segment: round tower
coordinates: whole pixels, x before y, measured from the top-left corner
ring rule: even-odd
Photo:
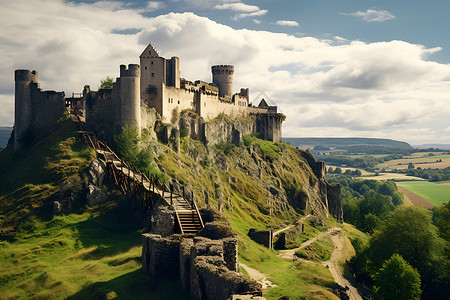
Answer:
[[[233,80],[234,66],[230,65],[214,65],[216,66],[212,66],[213,82],[219,89],[219,97],[228,97],[226,96],[232,97],[233,93]]]
[[[124,65],[120,65],[120,88],[121,110],[121,120],[122,126],[128,125],[129,126],[136,126],[140,136],[141,128],[141,116],[140,93],[140,66],[137,64],[129,64],[128,68]]]
[[[38,72],[34,70],[33,71],[20,69],[21,70],[15,70],[15,110],[14,133],[14,150],[16,151],[21,149],[29,136],[32,132],[32,120],[33,116],[32,109],[32,84],[38,84]]]

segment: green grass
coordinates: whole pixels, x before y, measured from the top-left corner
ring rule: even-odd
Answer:
[[[106,203],[99,206],[88,208],[84,205],[84,198],[81,187],[86,177],[86,170],[96,153],[82,143],[73,123],[66,118],[62,118],[57,124],[22,151],[17,153],[7,148],[0,152],[0,250],[0,299],[64,299],[110,299],[116,296],[122,299],[182,299],[183,295],[177,279],[160,277],[151,279],[141,271],[141,241],[139,227],[134,219],[135,210],[130,199],[113,191]],[[65,199],[63,194],[64,186],[70,181],[69,188],[75,195],[71,201],[72,207],[70,213],[57,216],[52,215],[52,202],[56,200],[64,203]]]
[[[133,220],[133,212],[126,198],[117,194],[105,204],[92,208],[84,208],[81,197],[74,199],[75,208],[68,214],[54,217],[51,212],[51,203],[59,198],[60,185],[70,178],[74,179],[73,189],[78,189],[83,183],[85,170],[95,154],[81,142],[72,123],[66,119],[62,121],[21,154],[6,150],[0,152],[0,175],[5,178],[0,187],[0,226],[11,239],[0,242],[0,299],[31,298],[109,299],[115,297],[126,299],[183,299],[177,278],[151,278],[141,272],[141,245],[139,227]],[[204,207],[204,192],[208,193],[210,206],[217,206],[219,193],[227,206],[229,197],[233,209],[227,207],[224,213],[239,237],[239,259],[250,266],[268,275],[270,281],[279,286],[266,291],[264,296],[268,299],[276,299],[287,294],[291,299],[308,298],[337,299],[331,292],[334,282],[329,271],[318,263],[303,263],[286,261],[278,258],[275,252],[253,242],[247,235],[249,229],[278,228],[280,224],[289,224],[301,217],[304,213],[289,206],[282,207],[267,200],[273,198],[267,186],[291,188],[296,187],[300,192],[298,197],[306,195],[312,198],[317,196],[314,188],[318,183],[304,158],[293,147],[252,138],[248,147],[254,147],[252,153],[247,149],[224,144],[212,148],[209,154],[202,143],[184,138],[182,144],[182,155],[177,154],[165,146],[158,144],[160,151],[155,161],[163,166],[166,174],[192,186],[195,198],[200,207]],[[223,170],[214,163],[218,153],[224,154],[228,170]],[[324,229],[307,225],[306,230],[312,234],[302,238],[310,238]],[[197,152],[196,160],[184,154]],[[261,173],[255,173],[260,167]]]
[[[328,236],[323,238],[320,238],[310,245],[302,249],[300,249],[294,254],[298,257],[310,260],[325,261],[329,261],[334,250],[334,246]]]
[[[173,299],[182,297],[177,281],[173,279],[166,281],[162,279],[150,278],[141,272],[141,240],[137,225],[125,217],[120,221],[120,212],[124,208],[103,207],[102,211],[118,210],[109,216],[99,215],[93,211],[80,214],[73,214],[58,216],[47,222],[38,222],[32,231],[22,231],[17,234],[15,243],[1,242],[0,247],[0,260],[2,267],[0,274],[0,299],[27,298],[31,296],[40,299],[60,299],[68,297],[72,299],[84,299],[105,298],[114,294],[123,299]]]
[[[444,159],[450,159],[450,155],[438,155],[434,156],[429,156],[429,158]]]
[[[450,185],[444,185],[431,182],[423,181],[407,181],[405,182],[397,182],[396,184],[409,190],[424,198],[434,205],[439,206],[446,202],[450,200]]]

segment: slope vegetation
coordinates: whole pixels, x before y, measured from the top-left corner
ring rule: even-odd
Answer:
[[[140,271],[140,236],[143,226],[136,221],[136,203],[107,184],[100,188],[110,191],[107,202],[92,206],[86,206],[86,172],[96,154],[83,144],[70,120],[63,118],[52,131],[44,134],[19,154],[7,149],[0,152],[0,223],[2,229],[0,247],[0,299],[7,299],[36,297],[40,299],[83,298],[182,299],[183,295],[176,278],[149,278]],[[198,141],[182,138],[179,151],[174,151],[167,146],[151,139],[141,141],[140,147],[152,150],[152,165],[174,181],[184,184],[192,190],[199,207],[209,207],[218,212],[224,222],[229,222],[239,237],[239,253],[241,261],[267,275],[275,286],[265,291],[265,297],[272,299],[287,295],[293,298],[310,298],[337,299],[332,291],[336,286],[330,273],[323,265],[283,260],[273,251],[253,242],[247,235],[250,228],[264,229],[271,228],[277,229],[292,223],[308,213],[312,213],[326,221],[323,227],[312,229],[311,234],[318,234],[337,224],[329,218],[319,180],[307,161],[313,159],[308,154],[285,144],[267,142],[248,135],[240,147],[225,143],[207,148]],[[53,201],[61,202],[65,209],[61,215],[53,215]]]

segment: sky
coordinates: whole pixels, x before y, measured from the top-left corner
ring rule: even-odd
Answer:
[[[119,64],[139,63],[139,55],[151,42],[163,57],[179,56],[181,76],[189,80],[212,81],[210,67],[216,64],[230,64],[235,66],[234,81],[234,93],[242,87],[250,88],[250,101],[257,105],[262,96],[288,117],[283,126],[283,137],[368,137],[397,139],[415,145],[429,143],[450,143],[450,17],[450,0],[259,0],[194,0],[132,1],[0,0],[0,126],[12,126],[14,122],[14,69],[30,69],[39,71],[40,86],[44,90],[64,91],[68,95],[81,92],[86,83],[97,90],[101,79],[119,77]]]

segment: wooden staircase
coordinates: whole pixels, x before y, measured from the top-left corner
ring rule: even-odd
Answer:
[[[125,189],[124,182],[132,182],[134,187],[139,186],[141,190],[145,191],[145,195],[149,194],[151,199],[151,193],[157,193],[169,204],[174,207],[176,219],[175,229],[179,229],[181,234],[194,234],[203,229],[204,225],[192,194],[189,201],[185,196],[184,187],[182,187],[182,195],[173,192],[173,186],[168,186],[164,183],[159,182],[156,177],[147,176],[139,170],[128,165],[122,160],[105,144],[98,139],[94,133],[84,129],[84,124],[78,115],[74,114],[69,109],[69,114],[72,120],[76,125],[86,144],[95,149],[97,153],[103,155],[109,167],[110,175],[119,187],[127,191],[132,189]]]
[[[182,234],[195,234],[199,231],[204,228],[203,222],[201,218],[195,203],[189,203],[187,199],[186,199],[181,196],[176,196],[178,197],[173,198],[173,204],[176,214],[177,222],[179,226],[180,230]]]

